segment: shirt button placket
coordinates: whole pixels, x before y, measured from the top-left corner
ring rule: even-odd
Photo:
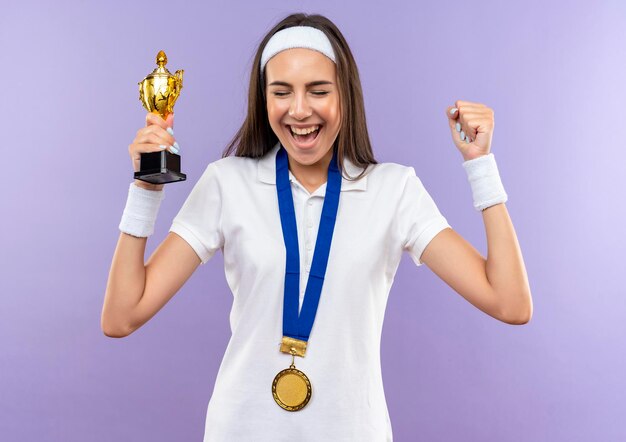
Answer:
[[[312,220],[313,202],[310,197],[307,204],[307,209],[305,214],[306,224],[307,249],[306,256],[306,267],[307,274],[310,270],[312,250],[313,248],[312,241]]]
[[[308,274],[311,268],[311,255],[313,254],[312,231],[313,224],[311,222],[311,213],[313,210],[313,201],[310,196],[306,206],[306,212],[304,215],[306,226],[305,233],[306,231],[306,270]]]

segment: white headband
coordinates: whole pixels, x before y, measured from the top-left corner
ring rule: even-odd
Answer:
[[[262,79],[264,67],[271,58],[278,53],[284,50],[294,48],[306,48],[318,51],[323,54],[336,63],[335,55],[330,41],[324,32],[316,28],[309,26],[295,26],[280,30],[272,36],[264,48],[261,58],[260,72]]]

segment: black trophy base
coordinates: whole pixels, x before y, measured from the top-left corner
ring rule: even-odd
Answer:
[[[172,153],[166,150],[161,151],[144,153],[140,153],[140,170],[134,173],[134,178],[143,181],[154,184],[162,184],[186,180],[186,174],[180,172],[180,155]]]

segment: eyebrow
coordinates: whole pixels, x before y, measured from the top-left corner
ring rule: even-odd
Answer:
[[[317,81],[313,81],[305,84],[306,87],[324,85],[332,85],[333,83],[329,81],[323,80],[319,80]],[[271,83],[267,86],[282,86],[291,87],[292,85],[286,82],[282,81],[275,81]]]

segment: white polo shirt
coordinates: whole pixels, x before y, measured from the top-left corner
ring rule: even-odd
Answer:
[[[380,359],[380,342],[386,303],[403,251],[407,251],[419,267],[421,253],[434,236],[449,225],[411,167],[388,162],[368,166],[368,174],[357,181],[342,180],[340,198],[327,269],[317,312],[304,358],[296,357],[294,365],[309,377],[312,387],[311,400],[301,411],[289,412],[279,407],[272,398],[271,386],[275,375],[291,364],[291,356],[280,352],[286,251],[281,226],[275,179],[275,156],[280,146],[278,142],[263,158],[225,157],[209,164],[174,219],[170,229],[188,242],[205,264],[220,248],[223,254],[226,280],[234,296],[230,317],[232,335],[221,363],[207,411],[204,442],[327,441],[341,442],[392,441],[392,430],[383,388]],[[290,173],[301,262],[300,307],[302,303],[318,230],[326,187],[326,182],[311,194]],[[362,170],[346,159],[344,163],[349,176],[354,177]]]

